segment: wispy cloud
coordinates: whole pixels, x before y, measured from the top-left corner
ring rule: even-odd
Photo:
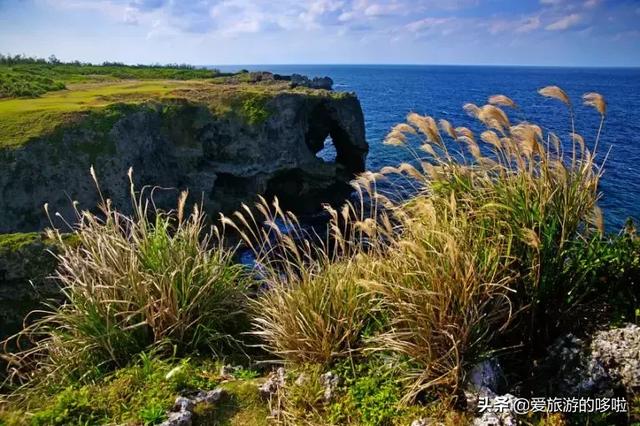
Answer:
[[[579,24],[582,20],[582,16],[578,13],[574,13],[563,17],[553,22],[545,27],[546,30],[553,31],[560,31],[567,30]]]

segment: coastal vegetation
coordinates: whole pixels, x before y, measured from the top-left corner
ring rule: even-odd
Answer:
[[[598,199],[603,164],[597,149],[601,134],[580,136],[572,121],[568,138],[546,132],[536,124],[512,121],[506,111],[521,108],[506,96],[495,95],[483,106],[468,104],[463,108],[484,128],[479,132],[414,112],[391,130],[385,142],[415,154],[412,162],[363,174],[354,182],[357,199],[339,208],[325,207],[329,218],[325,233],[307,232],[295,215],[264,199],[251,209],[248,205],[209,228],[199,208],[186,212],[184,194],[173,212],[154,211],[148,197],[131,187],[134,214],[122,215],[103,198],[100,213],[78,212],[73,245],[55,228],[47,236],[61,245],[56,276],[67,301],[54,305],[10,341],[30,342],[8,355],[10,392],[0,408],[0,424],[156,424],[164,420],[176,395],[221,386],[229,390],[231,399],[197,415],[196,424],[265,424],[269,422],[296,425],[405,425],[421,417],[456,425],[470,421],[463,392],[474,364],[499,355],[506,365],[519,359],[521,382],[554,338],[601,324],[635,322],[640,304],[640,240],[632,223],[618,234],[605,234]],[[270,379],[269,368],[282,364],[287,368],[279,386],[262,400],[255,387]],[[406,200],[378,190],[379,180],[413,186],[414,196]],[[252,267],[236,265],[231,235],[253,252]],[[606,103],[599,94],[583,96],[601,124],[606,118]],[[572,110],[571,100],[559,87],[542,88],[539,93]],[[533,424],[572,424],[572,416],[542,415],[526,419]],[[249,119],[260,122],[263,104],[260,99],[245,105]],[[630,392],[630,421],[638,421],[640,398]],[[243,366],[226,375],[219,367],[227,362]],[[608,425],[606,415],[587,420]]]

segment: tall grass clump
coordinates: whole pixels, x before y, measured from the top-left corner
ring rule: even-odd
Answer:
[[[117,211],[108,200],[102,200],[99,213],[79,212],[72,245],[58,230],[51,231],[51,236],[60,242],[61,252],[56,256],[59,264],[55,277],[63,293],[64,303],[50,306],[47,311],[38,313],[38,319],[15,338],[18,343],[29,343],[29,348],[14,355],[12,360],[17,375],[32,374],[40,379],[79,379],[126,365],[137,353],[148,352],[171,355],[202,352],[218,354],[225,348],[240,343],[237,339],[245,324],[245,311],[248,280],[241,266],[232,262],[233,250],[223,246],[225,242],[216,228],[208,228],[203,214],[196,204],[192,213],[185,216],[186,193],[181,194],[177,212],[152,211],[153,206],[148,198],[134,192],[132,183],[133,216],[127,216]]]
[[[563,274],[572,244],[600,231],[603,219],[597,206],[600,171],[594,156],[571,122],[571,148],[565,151],[559,137],[552,133],[544,134],[540,126],[526,122],[513,123],[501,107],[517,108],[512,99],[496,94],[485,106],[465,105],[465,110],[486,128],[478,135],[466,127],[454,127],[451,123],[411,113],[406,124],[396,126],[387,137],[387,144],[409,145],[414,139],[426,157],[416,156],[418,168],[407,164],[387,172],[405,174],[418,181],[419,192],[416,198],[399,206],[403,218],[403,230],[398,237],[403,245],[418,247],[414,252],[417,260],[412,272],[419,278],[397,280],[398,285],[391,286],[380,283],[376,288],[394,318],[391,329],[383,333],[387,348],[418,361],[410,396],[439,383],[452,390],[464,379],[464,366],[496,348],[496,338],[500,337],[502,343],[531,348],[541,344],[563,316],[574,307],[571,296],[579,283]],[[539,93],[570,103],[569,98],[558,88],[544,88]],[[433,329],[449,338],[440,348],[434,345]],[[595,96],[604,104],[599,95],[589,94],[586,101]],[[598,108],[603,122],[605,108]],[[422,230],[415,223],[427,223]],[[599,133],[592,144],[597,148]],[[415,210],[421,204],[430,207]]]
[[[371,321],[372,304],[365,288],[359,280],[359,271],[362,267],[363,257],[349,257],[342,255],[350,249],[346,247],[331,247],[319,235],[306,232],[292,213],[283,211],[276,200],[271,208],[263,198],[254,212],[245,205],[242,211],[235,213],[234,220],[224,218],[225,222],[236,228],[252,250],[256,259],[256,267],[263,289],[255,300],[250,301],[254,328],[253,333],[261,338],[266,349],[285,360],[298,364],[313,363],[328,365],[335,360],[349,356],[360,349],[362,333]],[[340,229],[334,229],[335,233],[341,234]],[[346,216],[353,212],[344,210]]]
[[[255,325],[268,350],[290,362],[310,361],[306,353],[324,354],[313,358],[329,364],[339,356],[380,352],[390,354],[407,366],[404,375],[407,401],[438,388],[452,396],[463,382],[467,368],[483,356],[506,347],[524,349],[543,344],[562,317],[581,300],[573,296],[582,284],[565,273],[575,246],[602,232],[602,216],[597,206],[600,168],[596,161],[596,151],[606,111],[604,99],[596,93],[585,94],[584,101],[600,113],[600,129],[591,144],[576,132],[570,98],[558,87],[546,87],[539,94],[562,101],[571,113],[570,133],[564,138],[526,121],[513,122],[504,109],[520,108],[509,97],[495,94],[484,107],[467,103],[463,108],[485,128],[478,132],[414,113],[392,129],[384,142],[410,149],[415,161],[361,176],[355,184],[359,198],[339,211],[326,207],[330,217],[326,236],[310,235],[302,230],[294,216],[262,203],[258,220],[248,211],[226,220],[241,231],[256,253],[257,267],[267,290],[255,301]],[[380,194],[376,181],[402,174],[413,188],[415,196],[403,202],[395,192]]]

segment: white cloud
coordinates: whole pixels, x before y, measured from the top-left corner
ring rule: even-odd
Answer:
[[[436,27],[441,26],[449,22],[451,20],[444,18],[425,18],[408,23],[405,27],[407,30],[413,33],[423,32],[434,29]]]
[[[577,13],[573,13],[553,22],[545,27],[546,30],[553,31],[560,31],[569,29],[579,24],[582,20],[582,16]]]
[[[494,19],[484,23],[480,23],[480,26],[486,29],[490,34],[495,35],[508,32],[521,34],[528,33],[541,27],[541,17],[537,15],[535,16],[530,16],[517,19]]]

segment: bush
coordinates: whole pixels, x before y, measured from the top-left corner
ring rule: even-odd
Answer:
[[[341,386],[343,397],[329,407],[330,418],[332,424],[357,424],[365,426],[380,426],[400,423],[398,418],[402,416],[406,408],[401,403],[403,391],[401,382],[393,371],[383,365],[363,363],[357,365],[355,371],[345,371],[344,382]],[[406,419],[407,423],[412,420]]]
[[[125,216],[114,209],[107,199],[101,207],[101,216],[84,211],[79,216],[79,224],[75,232],[77,244],[67,244],[58,231],[51,232],[62,247],[56,276],[66,300],[64,304],[54,306],[16,338],[30,340],[34,346],[14,356],[20,373],[37,371],[39,378],[76,379],[124,366],[138,353],[152,351],[158,354],[190,354],[200,351],[217,354],[231,346],[239,348],[238,334],[245,331],[246,292],[249,282],[242,266],[232,263],[233,250],[224,247],[224,242],[215,229],[206,230],[203,213],[196,207],[189,217],[182,217],[187,193],[182,194],[177,212],[152,212],[142,196],[136,201],[132,187],[135,209],[134,217]]]
[[[565,305],[582,307],[582,310],[603,313],[609,317],[604,319],[616,322],[637,321],[637,310],[640,306],[640,239],[637,235],[633,222],[629,221],[625,230],[618,235],[608,236],[597,234],[590,239],[575,241],[568,249],[567,261],[562,275],[565,280],[574,283],[574,287],[566,296]]]

